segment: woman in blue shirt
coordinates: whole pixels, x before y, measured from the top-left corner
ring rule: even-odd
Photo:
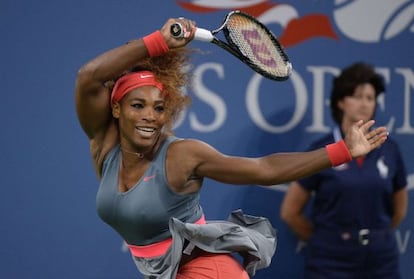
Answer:
[[[397,144],[390,138],[385,144],[365,156],[339,166],[325,170],[310,177],[294,182],[290,186],[282,204],[281,217],[301,239],[307,242],[305,257],[305,278],[399,278],[398,263],[398,254],[393,229],[405,218],[407,207],[406,172]],[[383,81],[370,65],[363,63],[356,63],[343,70],[339,76],[334,79],[330,101],[332,116],[338,126],[333,129],[333,133],[325,136],[311,145],[312,150],[329,142],[340,141],[353,123],[361,119],[368,120],[374,117],[378,97],[384,90]],[[304,209],[314,193],[314,197],[310,219],[305,216]]]

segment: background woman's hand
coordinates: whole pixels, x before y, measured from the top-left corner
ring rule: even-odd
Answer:
[[[194,21],[190,20],[181,17],[179,18],[172,18],[168,19],[166,23],[164,25],[160,30],[166,42],[170,49],[175,48],[182,47],[189,43],[194,37],[194,36],[196,29],[196,24]],[[180,23],[183,28],[184,36],[183,38],[174,38],[171,34],[170,29],[171,31],[171,25],[175,24],[173,23]]]
[[[347,132],[345,138],[345,142],[353,158],[356,158],[365,155],[374,149],[378,147],[384,143],[387,139],[388,133],[385,127],[381,127],[374,129],[370,132],[370,128],[374,125],[375,121],[373,120],[367,121],[365,124],[363,120],[360,120],[351,127]]]

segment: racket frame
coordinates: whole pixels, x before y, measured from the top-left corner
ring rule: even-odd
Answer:
[[[228,51],[236,56],[254,70],[260,74],[270,79],[281,81],[287,80],[289,78],[292,71],[292,65],[288,56],[285,51],[283,47],[277,39],[273,32],[272,32],[262,23],[252,16],[237,10],[229,13],[226,16],[223,24],[217,29],[211,32],[214,34],[222,30],[226,39],[228,46],[222,48],[226,48],[228,47],[234,51]],[[247,18],[251,21],[258,25],[263,29],[270,39],[276,48],[278,53],[281,57],[287,69],[287,76],[278,76],[271,74],[264,70],[263,70],[255,64],[245,55],[239,50],[238,46],[234,43],[226,26],[231,16],[236,14]]]
[[[288,56],[274,34],[262,23],[252,16],[237,10],[228,13],[225,17],[220,27],[211,31],[197,27],[194,37],[195,40],[212,43],[227,51],[247,65],[256,72],[267,78],[278,81],[283,81],[288,79],[292,71],[292,65]],[[269,73],[258,66],[250,59],[240,51],[237,45],[233,41],[230,35],[230,32],[226,26],[231,17],[236,14],[245,17],[259,26],[263,29],[270,39],[277,50],[278,53],[281,57],[285,65],[287,71],[287,75],[280,76]],[[177,22],[171,26],[171,35],[176,38],[183,38],[184,34],[184,30],[181,24]],[[221,40],[214,35],[222,31],[227,42]]]

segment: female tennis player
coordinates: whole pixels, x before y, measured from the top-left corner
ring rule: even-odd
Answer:
[[[227,156],[206,143],[199,140],[180,138],[173,135],[172,128],[175,119],[189,103],[182,89],[190,83],[189,59],[192,52],[185,46],[193,39],[196,26],[193,21],[181,18],[168,20],[160,30],[99,55],[80,68],[76,81],[75,96],[78,119],[90,142],[90,150],[95,169],[100,181],[97,197],[97,211],[102,220],[118,232],[129,246],[132,256],[140,272],[147,278],[249,278],[258,269],[268,266],[275,251],[276,243],[275,232],[267,218],[244,215],[241,211],[233,211],[227,221],[206,221],[199,200],[199,193],[205,177],[227,184],[246,185],[272,185],[294,180],[351,160],[367,153],[382,144],[388,138],[384,127],[369,131],[373,121],[355,123],[342,141],[310,152],[274,154],[258,158]],[[177,21],[185,28],[185,37],[177,39],[170,36],[170,26]],[[233,256],[236,251],[245,259],[242,265]]]

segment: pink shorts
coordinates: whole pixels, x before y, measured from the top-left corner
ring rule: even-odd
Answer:
[[[230,254],[221,254],[203,253],[182,266],[180,268],[177,274],[176,279],[195,279],[193,278],[202,279],[249,279],[248,273],[244,269],[237,260],[233,258]]]

